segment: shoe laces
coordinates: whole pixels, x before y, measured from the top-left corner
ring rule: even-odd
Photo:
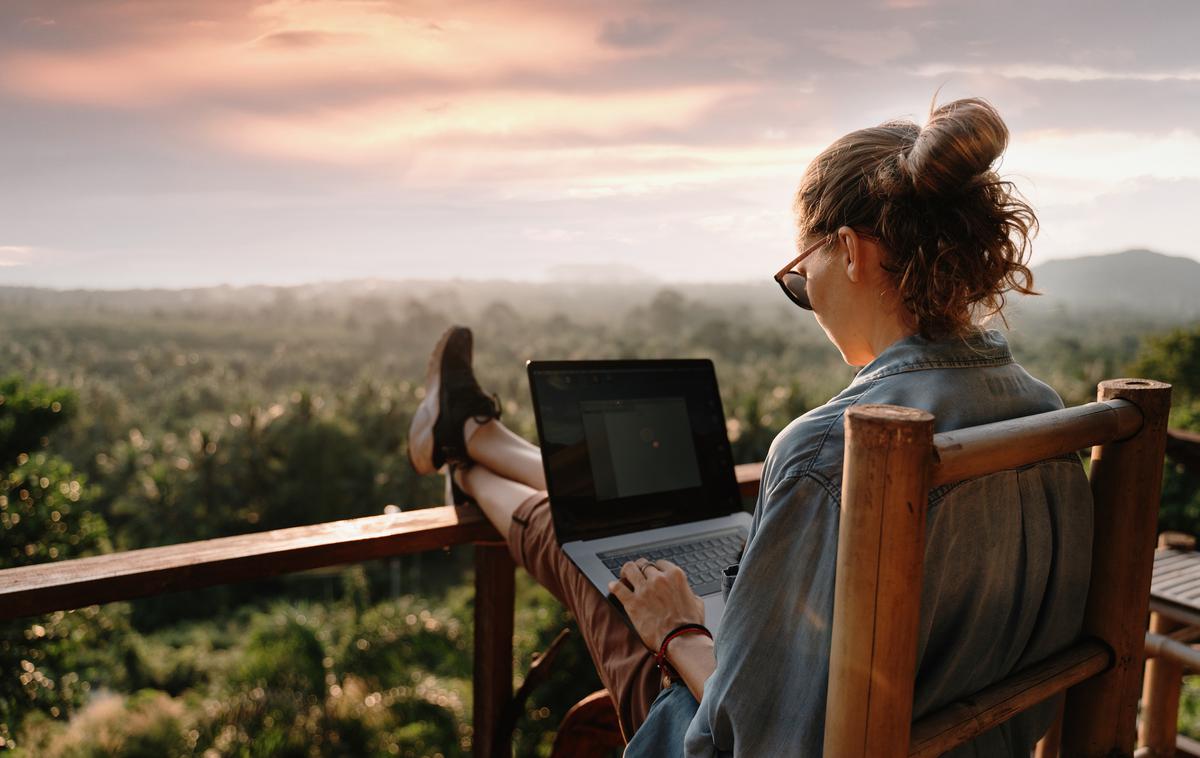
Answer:
[[[472,416],[474,421],[480,425],[494,419],[499,419],[502,414],[502,408],[497,394],[493,393],[489,396],[480,395],[480,406]],[[489,407],[484,408],[482,403],[487,403]]]

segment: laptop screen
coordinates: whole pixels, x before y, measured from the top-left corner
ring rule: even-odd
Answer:
[[[560,543],[728,515],[741,507],[713,365],[707,360],[594,361],[530,362],[529,375],[548,488]]]

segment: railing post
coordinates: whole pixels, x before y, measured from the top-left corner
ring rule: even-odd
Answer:
[[[842,758],[900,758],[908,755],[919,624],[929,475],[932,458],[933,416],[920,410],[883,405],[852,406],[846,414],[845,453],[837,560],[824,755]]]
[[[1114,650],[1114,666],[1108,671],[1068,690],[1063,727],[1063,755],[1081,758],[1131,756],[1136,738],[1137,701],[1141,686],[1144,643],[1162,477],[1168,411],[1170,407],[1170,385],[1150,380],[1120,379],[1100,383],[1098,400],[1126,399],[1139,407],[1143,416],[1142,428],[1130,438],[1092,448],[1091,482],[1095,506],[1095,524],[1091,578],[1082,633],[1102,639]]]
[[[475,571],[473,705],[473,755],[477,758],[508,758],[511,754],[510,735],[498,733],[504,711],[513,694],[513,643],[515,566],[504,544],[476,544],[474,557]]]
[[[1184,672],[1180,663],[1164,655],[1146,661],[1142,698],[1143,702],[1141,723],[1139,729],[1139,745],[1148,749],[1147,758],[1169,758],[1175,755],[1179,706]],[[1156,634],[1166,635],[1184,626],[1160,614],[1151,612],[1150,616],[1149,631]]]

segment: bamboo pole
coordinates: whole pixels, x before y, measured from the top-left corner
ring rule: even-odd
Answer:
[[[921,719],[913,725],[908,758],[936,758],[1061,692],[1066,688],[1106,669],[1111,664],[1111,652],[1105,644],[1094,640],[1084,640],[1071,647]],[[1046,756],[1057,755],[1051,751]]]
[[[923,411],[886,405],[867,405],[850,408],[846,414],[845,454],[824,749],[824,755],[842,758],[900,758],[907,755],[910,735],[928,495],[928,475],[932,453],[933,416]]]
[[[1190,673],[1200,672],[1200,648],[1177,641],[1171,637],[1154,632],[1147,632],[1145,640],[1146,661],[1164,659],[1172,661],[1180,666],[1182,671]]]
[[[1127,439],[1093,447],[1091,481],[1095,507],[1095,524],[1091,578],[1082,633],[1105,640],[1114,650],[1114,666],[1106,672],[1069,690],[1063,724],[1063,754],[1077,758],[1093,758],[1132,755],[1136,736],[1136,719],[1157,521],[1171,385],[1149,380],[1120,379],[1101,382],[1097,393],[1100,403],[1123,398],[1138,406],[1144,419],[1139,431]]]
[[[515,566],[504,544],[480,544],[475,547],[474,668],[473,679],[473,755],[477,758],[506,758],[511,755],[510,735],[501,733],[500,727],[506,707],[513,696],[513,645]]]
[[[1125,438],[1137,432],[1142,422],[1142,415],[1136,405],[1124,400],[1117,399],[1105,402],[1095,402],[1084,405],[962,429],[939,433],[934,437],[935,463],[930,484],[935,487],[1006,469],[1013,468],[1083,449],[1093,445],[1099,440],[1106,441]]]

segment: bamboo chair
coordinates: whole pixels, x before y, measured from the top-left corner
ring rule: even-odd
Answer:
[[[841,758],[936,757],[1065,690],[1063,715],[1036,749],[1039,758],[1129,756],[1133,755],[1166,432],[1171,386],[1149,380],[1119,379],[1100,383],[1098,402],[1034,416],[933,435],[933,417],[922,411],[892,406],[862,406],[848,411],[824,754]],[[911,722],[927,505],[929,488],[1039,461],[1092,446],[1091,483],[1095,504],[1093,563],[1081,639],[1070,647],[959,702]]]
[[[623,750],[625,745],[621,732],[616,711],[608,691],[603,689],[592,693],[574,705],[563,718],[552,746],[551,758],[605,758]]]

